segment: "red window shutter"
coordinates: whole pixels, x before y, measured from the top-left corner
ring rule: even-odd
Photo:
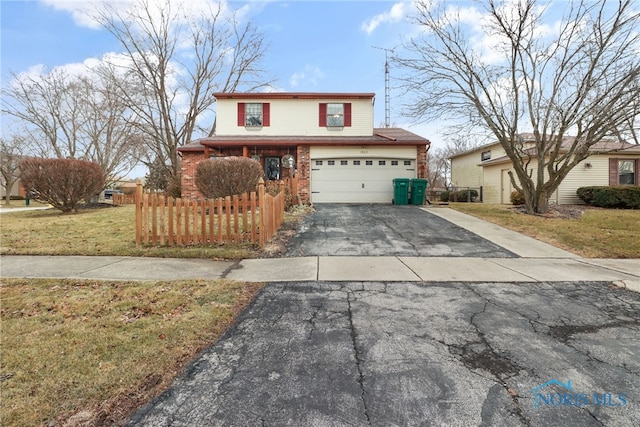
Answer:
[[[635,185],[640,185],[640,159],[636,159],[635,162]]]
[[[326,127],[327,125],[327,104],[325,103],[320,103],[319,106],[319,126],[322,127]]]
[[[244,127],[245,125],[245,103],[238,103],[238,108],[237,106],[238,112],[237,116],[238,118],[237,125],[240,126]]]
[[[609,161],[609,185],[611,186],[615,186],[619,184],[618,165],[618,159],[616,158],[610,158]]]
[[[350,103],[345,103],[343,107],[344,113],[344,126],[347,127],[351,127],[351,108],[352,104]]]
[[[262,104],[263,116],[263,126],[270,126],[270,103],[264,103]]]

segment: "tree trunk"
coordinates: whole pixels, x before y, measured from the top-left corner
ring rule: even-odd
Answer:
[[[5,189],[5,200],[4,205],[6,206],[10,206],[11,189],[12,189],[16,181],[6,180]]]

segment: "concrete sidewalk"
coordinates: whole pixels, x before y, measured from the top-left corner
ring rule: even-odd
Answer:
[[[50,206],[29,207],[25,206],[21,207],[12,207],[0,206],[0,214],[6,214],[16,212],[28,211],[32,211],[43,210],[52,209],[52,207]]]
[[[0,258],[0,276],[19,278],[66,278],[112,280],[168,280],[201,279],[211,280],[223,278],[243,281],[266,282],[333,281],[436,282],[481,282],[608,281],[640,291],[640,259],[532,258],[483,258],[401,257],[310,257],[267,259],[247,259],[239,261],[216,261],[196,259],[141,258],[99,256],[93,257],[77,256],[4,256]]]
[[[248,259],[236,261],[219,261],[192,259],[98,256],[0,256],[0,277],[31,278],[66,278],[116,280],[145,280],[216,279],[223,278],[245,281],[277,282],[324,281],[384,281],[479,282],[608,281],[640,291],[640,259],[586,259],[544,243],[448,208],[423,208],[441,217],[505,248],[522,258],[422,257],[318,256],[265,259]]]
[[[422,209],[427,211],[444,219],[494,243],[524,258],[581,258],[573,253],[555,247],[549,244],[518,233],[497,225],[449,208],[432,208],[426,207]]]

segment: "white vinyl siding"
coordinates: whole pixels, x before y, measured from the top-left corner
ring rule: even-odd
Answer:
[[[217,115],[216,134],[222,136],[249,135],[254,136],[258,134],[264,136],[371,136],[374,125],[373,110],[373,104],[371,99],[253,99],[246,101],[239,99],[218,99],[216,103]],[[258,131],[237,125],[237,106],[238,102],[262,103],[270,103],[270,126],[262,128]],[[351,126],[337,129],[320,127],[318,121],[319,103],[351,103]]]

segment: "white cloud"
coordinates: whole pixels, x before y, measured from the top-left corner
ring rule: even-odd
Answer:
[[[291,87],[297,87],[302,83],[306,83],[315,86],[319,83],[319,81],[325,77],[325,75],[319,67],[308,64],[305,66],[303,71],[297,72],[292,75],[289,80]]]
[[[204,17],[209,17],[220,7],[223,17],[235,12],[238,19],[246,17],[250,9],[250,5],[245,5],[237,9],[232,9],[227,1],[202,0],[83,0],[39,0],[44,4],[50,6],[56,10],[68,12],[78,26],[97,29],[101,26],[95,18],[96,14],[102,11],[116,11],[120,17],[125,17],[143,12],[158,20],[167,3],[169,3],[171,12],[175,14],[176,24],[182,24],[189,23]],[[144,11],[140,10],[143,4],[147,5]]]
[[[41,0],[41,2],[59,11],[64,11],[70,13],[74,21],[79,26],[94,29],[100,28],[99,23],[93,18],[93,14],[103,6],[105,2],[102,0]]]
[[[16,75],[10,84],[15,84],[22,83],[27,85],[47,80],[48,77],[53,76],[61,78],[65,81],[80,77],[98,81],[97,72],[100,67],[107,66],[111,67],[116,73],[121,72],[125,74],[131,65],[131,59],[127,55],[111,52],[105,54],[100,58],[88,58],[81,62],[68,63],[56,66],[50,69],[42,64],[38,64],[30,67],[26,70]],[[176,78],[171,78],[170,83],[175,84]]]
[[[403,2],[399,2],[394,4],[393,4],[390,10],[374,16],[365,21],[361,26],[361,29],[370,35],[377,27],[385,23],[393,23],[402,21],[407,14],[407,10],[411,7],[411,3]]]

